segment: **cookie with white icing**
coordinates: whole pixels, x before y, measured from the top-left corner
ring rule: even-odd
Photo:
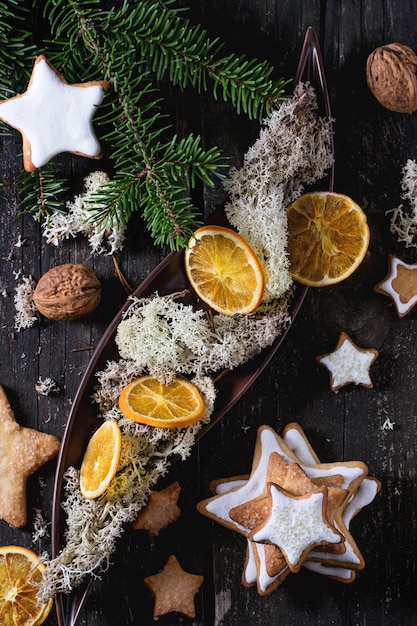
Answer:
[[[302,563],[303,567],[344,583],[350,583],[355,579],[357,571],[364,567],[364,559],[349,529],[351,519],[366,505],[370,504],[380,489],[379,481],[363,473],[359,479],[342,473],[328,473],[320,477],[316,470],[319,465],[321,469],[327,464],[322,464],[300,425],[293,423],[285,426],[282,439],[275,434],[275,443],[280,442],[280,451],[287,455],[287,461],[294,470],[288,473],[287,487],[297,491],[297,486],[303,485],[309,489],[314,489],[314,486],[327,486],[327,490],[334,507],[327,506],[326,513],[328,520],[344,537],[344,543],[326,543],[307,552]],[[267,510],[262,502],[265,491],[257,498],[260,506],[251,519],[247,516],[248,512],[245,508],[249,502],[238,505],[237,511],[229,510],[229,516],[239,517],[235,531],[239,525],[252,527],[249,531],[244,569],[242,575],[242,584],[248,587],[256,586],[258,593],[263,596],[271,593],[284,581],[291,571],[281,549],[276,545],[251,540],[254,521],[261,522],[259,515]],[[251,475],[243,475],[214,481],[211,485],[212,493],[223,496],[232,491],[237,492],[249,482]],[[271,460],[278,452],[268,435],[264,445],[266,451],[275,450],[269,456],[269,465],[275,465]],[[310,487],[304,479],[298,483],[301,471],[313,475]],[[258,433],[258,439],[267,430],[269,436],[273,430],[263,426]],[[259,464],[259,459],[254,455],[254,470]],[[267,477],[272,475],[271,467],[265,471]],[[274,474],[282,477],[282,467]],[[237,516],[239,510],[246,518]],[[337,464],[342,472],[344,467]],[[343,550],[338,549],[342,544]]]
[[[44,55],[39,55],[35,61],[28,87],[25,92],[0,102],[0,119],[20,132],[22,136],[23,158],[24,169],[30,172],[43,166],[55,156],[63,152],[67,152],[96,159],[102,156],[101,148],[93,129],[92,120],[98,106],[102,101],[109,84],[104,80],[70,84],[61,76]]]
[[[323,366],[327,368],[330,374],[330,386],[331,390],[337,392],[340,388],[349,384],[359,385],[368,388],[373,388],[373,383],[370,376],[370,368],[380,353],[375,349],[364,349],[355,344],[346,333],[341,332],[337,345],[333,351],[316,357],[316,360]]]
[[[417,264],[407,264],[395,256],[389,255],[389,269],[385,278],[374,287],[374,291],[387,296],[391,299],[395,306],[398,317],[405,317],[417,303]]]
[[[225,493],[213,496],[198,503],[197,507],[200,513],[231,529],[248,536],[248,529],[232,520],[229,514],[231,509],[252,499],[262,494],[267,482],[277,482],[278,465],[269,466],[270,455],[275,452],[288,463],[298,460],[282,438],[277,435],[273,429],[267,426],[261,426],[258,431],[251,473],[247,482],[241,486]],[[342,476],[342,481],[341,487],[353,494],[367,473],[367,468],[365,464],[359,461],[353,461],[328,464],[307,465],[300,462],[300,466],[311,480],[323,477]],[[275,475],[269,474],[272,466]]]

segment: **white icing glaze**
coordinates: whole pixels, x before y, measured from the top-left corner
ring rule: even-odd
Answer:
[[[247,535],[248,529],[231,519],[229,515],[230,509],[257,497],[263,492],[265,485],[269,460],[271,452],[277,452],[289,462],[294,460],[286,453],[281,444],[281,440],[271,428],[263,427],[258,434],[258,445],[262,448],[257,465],[253,469],[248,481],[231,491],[227,489],[220,495],[214,497],[207,502],[206,511],[216,517],[220,523],[224,522]],[[343,476],[343,488],[348,489],[352,482],[364,475],[364,468],[360,465],[345,463],[322,465],[309,465],[299,464],[310,478],[339,474]]]
[[[256,551],[259,561],[259,569],[257,577],[254,582],[257,582],[258,587],[263,593],[267,592],[268,588],[280,577],[288,570],[288,567],[284,567],[279,573],[271,577],[267,572],[265,553],[265,544],[256,543],[252,542],[253,550]]]
[[[255,584],[257,581],[257,570],[255,557],[254,552],[255,547],[254,542],[248,539],[247,542],[247,558],[244,570],[244,576],[245,580],[248,585]]]
[[[332,374],[333,380],[333,387],[338,387],[351,382],[355,384],[370,385],[371,381],[369,373],[369,369],[371,364],[375,358],[375,354],[370,351],[361,351],[356,348],[346,339],[339,348],[330,354],[320,358],[320,363],[326,366]]]
[[[103,88],[99,85],[79,86],[65,84],[43,58],[35,64],[30,85],[25,93],[0,103],[0,118],[24,134],[31,145],[31,159],[34,167],[41,167],[54,156],[62,152],[77,152],[93,157],[100,154],[100,146],[94,133],[92,121],[96,106],[102,101],[104,94]]]
[[[290,566],[296,567],[306,550],[311,546],[320,542],[340,543],[340,535],[333,530],[323,519],[323,492],[313,492],[307,497],[296,498],[288,496],[279,490],[275,485],[271,485],[270,491],[272,498],[272,507],[270,517],[261,529],[254,533],[252,539],[257,542],[267,541],[276,545],[282,550]]]
[[[333,576],[347,581],[351,579],[354,574],[351,569],[345,567],[331,566],[315,561],[309,561],[307,560],[303,562],[303,567],[310,570],[323,575],[329,576]]]
[[[378,483],[375,479],[369,478],[365,478],[359,487],[358,491],[354,494],[344,510],[342,514],[342,520],[347,530],[349,530],[351,519],[365,506],[371,503],[375,497],[378,491]],[[324,561],[328,560],[334,563],[339,562],[345,566],[357,567],[363,565],[363,560],[355,542],[351,535],[342,530],[342,534],[346,536],[345,547],[345,552],[337,554],[314,551],[309,552],[309,558],[317,558]],[[334,525],[340,530],[337,524]]]
[[[352,546],[349,542],[345,542],[346,551],[342,554],[333,554],[315,551],[309,552],[309,557],[316,556],[321,561],[311,561],[307,559],[303,563],[303,567],[322,575],[333,576],[339,579],[349,581],[356,574],[348,565],[357,566],[360,561]],[[286,568],[274,576],[270,576],[267,572],[265,560],[265,544],[257,543],[247,539],[248,550],[247,561],[245,566],[244,575],[247,585],[256,584],[264,594],[272,584],[285,572]],[[377,494],[379,487],[378,482],[372,478],[365,477],[345,508],[342,514],[342,520],[348,529],[351,519],[365,506],[371,503]],[[307,441],[297,428],[288,428],[282,438],[286,444],[300,460],[307,464],[314,464],[315,452],[311,450]],[[246,483],[245,479],[234,479],[229,481],[226,479],[224,483],[219,483],[216,488],[216,493],[225,493]],[[322,560],[327,558],[333,561],[332,565],[324,565]],[[255,551],[258,558],[258,563],[255,558]],[[341,562],[340,567],[335,563]]]
[[[247,483],[247,479],[241,479],[229,480],[225,479],[225,481],[216,485],[216,495],[218,494],[222,494],[230,491],[235,488],[240,487]]]
[[[300,461],[308,465],[313,465],[319,462],[318,457],[312,453],[308,444],[306,440],[300,432],[295,428],[290,428],[286,430],[283,439],[286,444],[294,453]]]

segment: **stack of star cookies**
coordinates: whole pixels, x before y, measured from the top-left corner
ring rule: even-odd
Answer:
[[[261,426],[258,431],[251,473],[245,476],[216,480],[210,486],[213,496],[200,502],[197,507],[202,514],[245,536],[247,540],[247,552],[242,581],[245,586],[256,586],[259,594],[268,595],[281,584],[290,573],[297,573],[304,567],[343,582],[353,582],[357,571],[364,567],[364,560],[349,529],[351,520],[363,507],[371,502],[380,489],[379,480],[368,476],[368,467],[360,461],[321,464],[299,424],[288,424],[280,438],[269,426]]]

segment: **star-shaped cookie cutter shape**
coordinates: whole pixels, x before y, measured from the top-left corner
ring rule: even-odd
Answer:
[[[417,264],[408,264],[393,255],[389,255],[389,269],[385,278],[374,287],[374,291],[390,297],[395,307],[398,317],[405,317],[417,303]]]
[[[26,486],[28,477],[59,453],[60,440],[56,436],[37,431],[33,429],[20,426],[16,421],[5,392],[2,386],[0,386],[0,517],[10,525],[19,528],[23,527],[27,520]]]
[[[316,357],[316,360],[330,372],[330,386],[333,391],[337,392],[340,388],[349,384],[360,385],[367,388],[372,388],[373,384],[370,375],[370,367],[379,355],[378,349],[364,349],[355,344],[345,332],[341,332],[336,346],[333,351]]]
[[[92,158],[98,158],[102,156],[101,148],[93,129],[92,120],[98,105],[102,102],[105,92],[108,88],[108,82],[104,80],[70,84],[62,77],[44,55],[39,55],[35,61],[27,90],[23,93],[0,102],[0,119],[20,132],[22,136],[23,162],[25,170],[30,172],[43,166],[55,156],[63,152],[67,152]]]

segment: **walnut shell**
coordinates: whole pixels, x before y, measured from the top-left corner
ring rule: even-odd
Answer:
[[[417,109],[417,56],[409,46],[397,43],[392,43],[377,48],[368,56],[366,67],[367,83],[373,94],[382,106],[392,111],[404,113],[411,113]]]
[[[74,320],[86,316],[92,312],[100,302],[102,288],[97,276],[91,268],[80,264],[69,264],[54,267],[43,275],[38,282],[33,294],[33,301],[38,311],[48,319],[61,320]]]

